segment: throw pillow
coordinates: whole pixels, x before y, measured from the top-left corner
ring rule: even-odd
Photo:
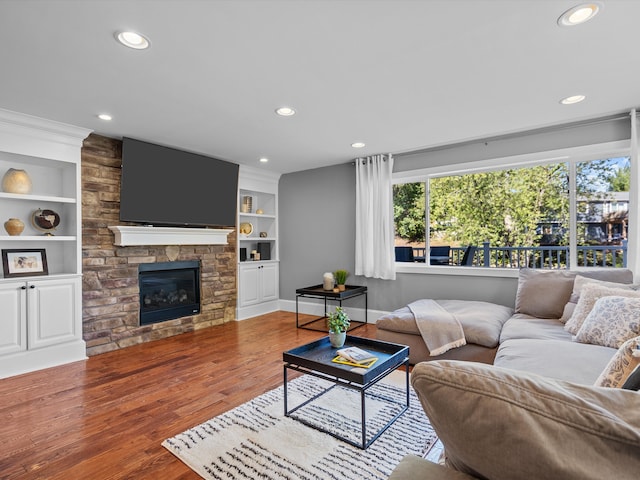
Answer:
[[[613,348],[618,348],[627,340],[636,336],[640,335],[640,298],[627,298],[619,296],[606,296],[598,299],[577,333],[575,340],[581,343],[587,343],[605,346]]]
[[[596,284],[611,288],[621,288],[637,290],[640,285],[628,285],[621,283],[610,281],[606,281],[593,278],[578,274],[575,278],[572,292],[569,301],[565,306],[562,315],[559,320],[563,323],[566,323],[573,314],[583,288],[587,284]]]
[[[525,478],[576,480],[613,478],[635,478],[640,470],[640,416],[638,412],[638,392],[620,389],[607,389],[556,380],[529,373],[472,362],[440,360],[420,363],[413,368],[411,382],[431,423],[443,444],[449,466],[479,478],[506,480]]]
[[[550,318],[557,319],[561,317],[565,305],[569,300],[573,288],[575,273],[566,271],[553,271],[524,268],[519,271],[518,287],[515,302],[515,313],[522,313],[541,318]]]
[[[637,347],[640,341],[640,337],[635,337],[624,342],[609,362],[594,384],[596,386],[615,388],[621,388],[625,383],[633,371],[640,362],[640,357],[635,357],[633,354]]]
[[[566,323],[564,329],[573,334],[577,334],[584,321],[599,298],[609,296],[619,296],[640,298],[640,293],[634,290],[630,290],[623,287],[611,288],[595,284],[587,284],[583,286],[578,302],[572,315]]]

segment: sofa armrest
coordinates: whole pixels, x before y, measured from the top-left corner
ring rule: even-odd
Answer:
[[[428,480],[470,480],[476,478],[466,474],[441,465],[437,464],[414,455],[406,455],[396,467],[390,476],[388,480],[419,480],[423,479]]]

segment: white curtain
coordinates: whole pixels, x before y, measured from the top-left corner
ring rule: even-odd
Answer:
[[[637,116],[636,109],[632,109],[630,114],[631,116],[631,142],[630,146],[631,154],[631,170],[630,181],[628,238],[630,238],[629,247],[627,251],[627,267],[634,272],[634,278],[636,282],[640,280],[640,262],[638,245],[640,245],[640,175],[639,154]]]
[[[396,275],[395,268],[394,235],[392,185],[393,157],[389,155],[377,155],[356,160],[356,235],[355,258],[355,273],[366,277],[390,280],[395,280]]]

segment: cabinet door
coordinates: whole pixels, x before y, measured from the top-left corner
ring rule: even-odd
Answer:
[[[13,353],[26,350],[26,296],[25,281],[20,282],[16,282],[0,284],[0,355]]]
[[[261,267],[261,300],[263,301],[278,300],[278,265],[274,263],[266,264]]]
[[[82,322],[77,322],[81,313],[79,308],[78,297],[81,291],[80,280],[76,278],[66,279],[31,281],[27,283],[28,312],[28,341],[29,349],[39,348],[74,340],[80,337],[81,333],[76,325]]]
[[[260,288],[259,267],[256,265],[241,265],[239,271],[239,305],[244,306],[254,304],[260,302]]]

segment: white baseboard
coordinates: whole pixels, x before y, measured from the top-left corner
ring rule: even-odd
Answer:
[[[325,315],[324,308],[324,302],[318,303],[298,300],[298,313],[320,316]],[[365,308],[359,308],[349,307],[347,302],[343,302],[343,308],[353,321],[364,321],[365,317]],[[380,317],[390,312],[369,309],[366,313],[367,323],[375,324]],[[292,312],[296,312],[296,304],[295,300],[287,300],[279,299],[279,309],[285,311]],[[327,308],[332,310],[336,307],[336,302],[327,302]]]
[[[236,312],[236,320],[239,321],[273,312],[279,310],[279,300],[273,300],[271,301],[265,302],[253,305],[242,307],[237,307]]]
[[[86,350],[86,343],[82,340],[73,340],[75,341],[50,346],[32,350],[27,350],[4,356],[0,359],[0,378],[5,378],[47,368],[87,359]]]

